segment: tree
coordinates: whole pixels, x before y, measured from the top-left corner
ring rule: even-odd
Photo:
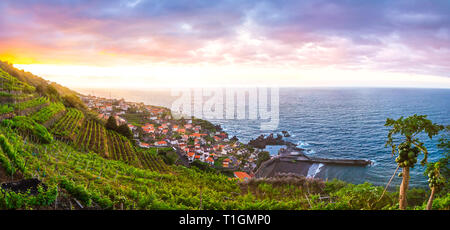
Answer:
[[[390,146],[392,149],[392,156],[399,155],[395,160],[397,162],[398,166],[402,168],[402,172],[398,175],[402,177],[399,195],[399,208],[403,210],[406,209],[407,203],[406,191],[408,190],[410,176],[409,173],[411,167],[412,169],[417,161],[417,156],[421,153],[425,156],[421,162],[423,166],[427,163],[428,152],[423,142],[418,139],[417,135],[421,133],[426,133],[430,139],[441,131],[444,127],[444,126],[436,124],[425,118],[428,116],[414,114],[414,115],[406,118],[400,117],[397,121],[389,118],[386,121],[385,126],[392,127],[389,131],[388,135],[388,139],[385,146]],[[400,138],[396,140],[393,136],[400,133]]]
[[[428,210],[432,209],[433,202],[435,194],[444,188],[448,184],[447,180],[449,177],[449,170],[448,168],[450,152],[450,139],[449,141],[450,133],[450,126],[446,126],[447,133],[442,136],[439,140],[438,148],[444,149],[444,157],[433,163],[429,163],[425,172],[424,173],[428,178],[429,185],[431,192],[426,208]]]
[[[270,153],[266,151],[260,151],[262,152],[258,153],[258,158],[256,164],[257,162],[257,167],[255,168],[259,168],[262,163],[270,159]]]
[[[61,101],[61,97],[58,91],[54,85],[50,84],[48,85],[47,86],[45,94],[49,97],[51,101]]]
[[[202,162],[198,160],[194,160],[191,164],[191,167],[195,167],[199,169],[200,170],[208,172],[216,172],[216,170],[210,167],[210,165],[204,162]]]
[[[117,132],[130,139],[133,137],[133,134],[127,124],[123,124],[121,125],[117,128]]]
[[[111,115],[108,119],[106,124],[105,127],[110,130],[115,130],[113,131],[117,130],[118,126],[117,128],[117,123],[115,118],[113,118],[115,117]]]
[[[78,96],[74,94],[69,94],[71,95],[66,95],[62,97],[64,104],[67,107],[71,107],[81,109],[86,109],[86,108],[84,104]]]

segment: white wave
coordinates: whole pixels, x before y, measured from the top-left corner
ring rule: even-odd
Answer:
[[[302,148],[309,146],[309,143],[303,141],[299,141],[298,143],[297,141],[297,147]]]
[[[311,149],[305,149],[305,153],[309,155],[311,154],[315,154],[317,152],[315,150]]]
[[[312,164],[308,170],[307,174],[307,178],[315,178],[315,176],[319,173],[321,169],[324,165],[325,164],[320,163],[318,164],[314,163],[316,164]]]

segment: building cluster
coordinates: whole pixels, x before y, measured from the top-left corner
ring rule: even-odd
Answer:
[[[122,124],[127,123],[126,119],[120,116],[125,114],[133,103],[125,102],[124,98],[120,100],[113,99],[109,99],[93,96],[81,96],[81,98],[86,105],[92,110],[98,112],[98,118],[107,120],[112,114],[115,117],[118,125]]]
[[[82,98],[89,108],[98,112],[100,119],[107,119],[111,116],[115,116],[118,123],[121,124],[126,123],[132,132],[138,146],[142,148],[163,147],[169,147],[174,149],[180,157],[185,157],[190,164],[196,160],[209,164],[211,167],[222,168],[227,168],[231,170],[240,168],[250,172],[256,165],[258,150],[250,150],[243,144],[238,141],[229,139],[228,134],[222,131],[207,129],[198,124],[193,119],[173,119],[169,110],[165,108],[145,105],[141,103],[126,102],[122,100],[100,98],[92,96],[84,96]],[[139,124],[129,122],[122,116],[129,112],[129,108],[134,108],[133,113],[144,114],[142,122]]]

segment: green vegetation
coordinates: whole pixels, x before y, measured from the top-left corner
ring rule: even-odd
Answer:
[[[145,152],[149,153],[154,156],[159,158],[163,159],[164,162],[169,165],[174,164],[178,159],[178,154],[170,147],[165,147],[161,148],[160,147],[156,147],[145,150]]]
[[[410,178],[409,173],[410,168],[413,168],[417,160],[418,156],[421,152],[424,156],[421,162],[422,166],[427,165],[428,151],[423,142],[416,136],[421,133],[426,133],[430,139],[444,129],[443,125],[434,124],[431,120],[426,119],[426,115],[419,116],[415,114],[414,115],[406,118],[401,117],[397,120],[387,118],[385,126],[389,126],[393,127],[389,131],[386,146],[390,146],[392,149],[392,155],[396,155],[398,156],[395,160],[398,165],[397,169],[401,166],[402,172],[398,175],[403,178],[400,188],[399,201],[399,209],[406,209],[407,203],[407,193]],[[433,166],[429,165],[428,174],[436,184],[430,183],[430,187],[435,186],[440,182],[440,179],[436,178],[437,174],[430,171]],[[401,139],[399,140],[394,138],[395,134],[401,134]]]
[[[0,134],[0,145],[3,153],[5,153],[8,157],[13,166],[17,167],[21,172],[25,172],[25,163],[23,159],[18,153],[15,149],[9,142],[8,140],[4,135]]]
[[[65,106],[61,103],[51,103],[50,105],[43,108],[31,116],[32,119],[39,123],[43,123],[47,121],[55,115],[63,111],[65,111]]]
[[[7,104],[2,104],[4,105],[0,105],[0,115],[3,114],[4,114],[8,113],[13,112],[14,108]]]
[[[57,195],[58,195],[57,186],[53,185],[50,189],[44,190],[42,186],[38,187],[38,195],[31,195],[30,192],[24,193],[16,193],[12,191],[5,191],[0,188],[0,194],[4,194],[0,198],[0,209],[31,209],[37,206],[48,206],[55,202]]]
[[[113,117],[115,116],[110,116],[107,121],[105,127],[106,129],[111,130],[115,130],[113,131],[117,130],[117,122],[115,118]]]
[[[143,168],[158,172],[165,173],[169,172],[170,170],[168,166],[158,155],[156,149],[158,148],[151,148],[145,151],[138,152],[137,155],[141,163]]]
[[[444,126],[432,123],[432,121],[426,119],[426,115],[417,116],[416,114],[406,118],[401,117],[397,120],[395,120],[388,118],[385,125],[393,127],[389,131],[386,146],[390,146],[392,149],[392,155],[399,155],[395,160],[402,171],[398,176],[403,177],[400,188],[399,201],[399,209],[406,209],[407,203],[407,196],[406,192],[408,189],[410,176],[409,171],[417,161],[417,156],[421,153],[425,156],[421,162],[423,166],[427,163],[428,152],[423,142],[418,139],[417,135],[423,132],[427,134],[430,139],[444,129]],[[402,139],[396,141],[400,144],[397,144],[393,136],[400,133]]]
[[[57,99],[68,95],[75,95],[77,93],[65,87],[55,83],[48,83],[48,81],[33,74],[32,73],[23,71],[16,68],[11,64],[6,62],[0,61],[0,67],[12,80],[22,82],[19,84],[26,86],[27,90],[20,90],[24,93],[29,92],[36,92],[42,95],[45,95],[50,98],[51,91],[58,93],[54,95]],[[47,90],[50,85],[53,89]]]
[[[127,120],[130,124],[131,123],[136,126],[141,126],[145,124],[146,123],[148,123],[148,119],[145,119],[150,115],[143,113],[130,113],[130,109],[131,110],[133,109],[130,107],[127,112],[127,113],[123,115],[123,118]]]
[[[51,132],[56,135],[62,137],[68,138],[72,138],[79,133],[79,129],[81,124],[82,119],[84,118],[84,114],[79,110],[73,108],[69,108],[66,114],[52,127]]]
[[[120,134],[127,138],[131,139],[133,138],[133,134],[131,130],[130,129],[127,124],[123,124],[119,126],[118,126],[116,131]]]
[[[49,101],[47,97],[40,97],[30,100],[26,101],[19,103],[18,103],[14,105],[15,109],[19,110],[23,110],[29,108],[41,105],[47,103],[49,103]]]
[[[118,126],[117,123],[116,118],[115,120],[114,116],[110,116],[107,121],[105,125],[105,127],[109,130],[115,131],[125,137],[132,139],[133,135],[130,129],[127,124],[123,124]]]
[[[22,135],[28,139],[38,142],[43,143],[50,143],[53,139],[53,137],[48,131],[45,127],[37,123],[32,119],[28,117],[22,116],[15,116],[15,117],[9,120],[5,120],[2,122],[3,126],[8,127],[12,133],[13,129],[17,130],[21,135]]]
[[[140,164],[136,155],[136,152],[134,147],[129,140],[121,135],[114,131],[108,130],[107,133],[108,146],[110,154],[109,158],[123,161],[135,166],[139,166]]]
[[[258,169],[262,163],[270,159],[270,153],[266,151],[262,151],[258,153],[257,162],[256,161],[257,167]]]
[[[217,130],[215,125],[210,122],[206,120],[199,119],[192,117],[192,125],[197,126],[195,125],[199,125],[203,128],[207,130],[212,132],[216,132]]]
[[[94,120],[85,120],[82,125],[81,130],[76,141],[77,146],[84,151],[93,151],[105,157],[108,157],[107,153],[106,136],[106,130],[103,125],[99,123]]]
[[[10,93],[0,91],[0,97],[11,97],[14,96]]]
[[[24,82],[19,80],[8,73],[2,69],[0,69],[0,85],[1,89],[8,92],[15,91],[21,91],[25,93],[35,92],[35,87],[31,86],[28,84]]]
[[[442,191],[444,194],[448,194],[450,191],[448,183],[448,179],[450,176],[449,167],[450,147],[450,143],[449,139],[450,135],[450,126],[446,126],[446,132],[439,140],[438,148],[444,149],[443,157],[436,162],[427,163],[427,167],[424,173],[428,178],[429,185],[431,192],[427,205],[426,209],[430,211],[433,207],[433,201],[435,197],[435,194]],[[440,206],[440,203],[436,205]]]

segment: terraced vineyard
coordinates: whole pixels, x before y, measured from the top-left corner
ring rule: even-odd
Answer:
[[[200,172],[183,168],[173,169],[182,177],[171,174],[163,174],[133,167],[120,161],[108,160],[91,153],[82,153],[63,143],[57,141],[45,147],[41,145],[27,144],[26,150],[35,153],[29,156],[29,174],[53,182],[73,196],[84,206],[106,209],[194,209],[200,208],[199,189],[199,183],[208,183],[208,187],[203,190],[204,194],[212,194],[211,198],[202,202],[206,205],[220,205],[225,193],[235,192],[235,196],[239,194],[239,188],[233,181],[229,181],[227,177],[213,174],[204,174]],[[221,208],[236,206],[241,202],[230,200],[228,204]],[[214,192],[218,188],[223,192]],[[190,194],[190,198],[182,194]]]
[[[24,92],[31,92],[35,91],[35,87],[28,85],[28,84],[18,80],[18,79],[10,75],[6,72],[4,70],[0,69],[0,87],[2,91],[9,92],[15,92],[19,91]]]
[[[138,153],[130,140],[114,131],[106,130],[104,126],[92,120],[85,120],[81,126],[80,130],[76,139],[75,143],[81,151],[92,151],[105,158],[121,161],[136,167],[147,169],[160,172],[168,172],[168,166],[159,158],[150,154],[146,155],[147,154]],[[55,128],[54,134],[60,132]],[[69,116],[77,116],[75,115],[66,115]],[[69,118],[61,118],[65,120]]]
[[[140,153],[137,153],[139,159],[141,163],[143,168],[148,169],[152,171],[155,171],[163,173],[167,173],[169,170],[168,166],[166,165],[162,159],[151,154],[149,153],[144,152]]]
[[[29,100],[19,103],[15,104],[14,107],[17,110],[22,110],[33,107],[41,105],[48,103],[49,103],[49,99],[46,97],[38,97],[31,100]]]
[[[106,130],[104,126],[93,120],[85,120],[82,125],[81,131],[79,133],[76,141],[76,145],[81,149],[85,151],[89,151],[90,150],[95,152],[99,154],[104,157],[108,157],[106,139]]]
[[[65,111],[66,108],[65,107],[62,103],[58,102],[60,103],[52,103],[48,106],[45,107],[41,109],[30,117],[38,123],[43,123],[47,121],[57,114],[63,111]]]
[[[8,139],[6,135],[0,134],[0,162],[3,166],[8,174],[12,177],[19,171],[22,173],[25,173],[26,165],[25,167],[25,162],[23,156],[21,152],[16,151],[14,145],[18,143],[16,137],[9,134],[12,138],[11,137],[12,142],[11,143]]]
[[[123,161],[135,166],[140,167],[141,165],[138,159],[137,158],[136,153],[134,148],[131,144],[129,140],[115,132],[108,129],[107,133],[109,156],[111,159]]]
[[[52,127],[51,132],[57,136],[64,139],[74,140],[74,138],[78,135],[82,121],[84,118],[84,114],[79,110],[73,108],[69,108],[66,114]]]

